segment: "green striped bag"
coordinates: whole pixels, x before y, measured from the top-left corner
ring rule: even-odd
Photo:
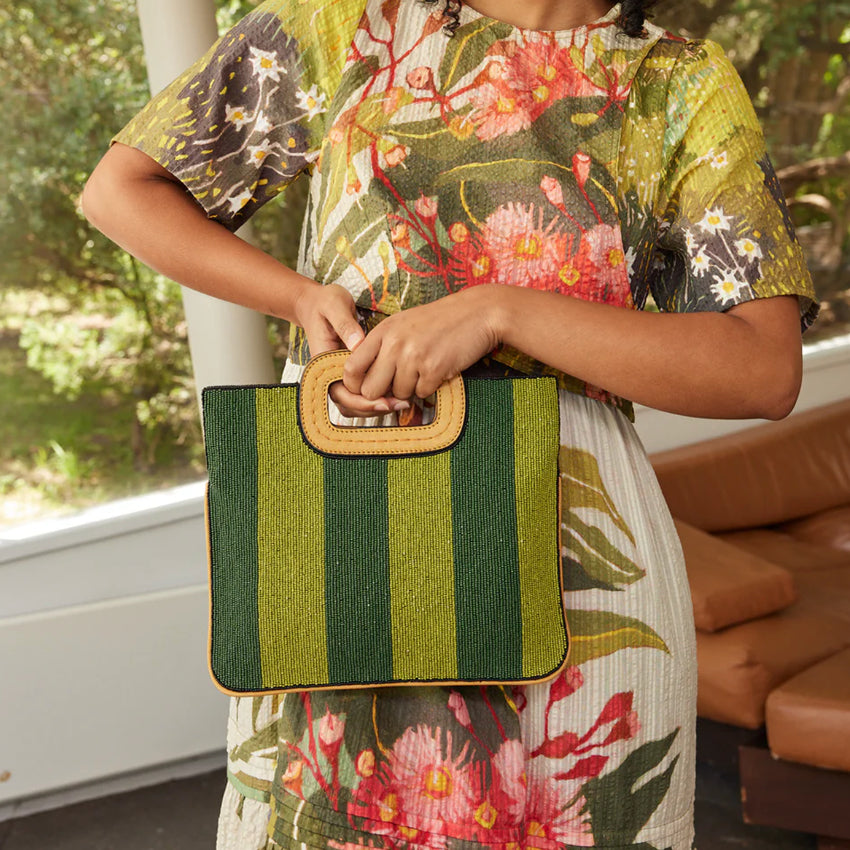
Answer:
[[[209,387],[202,394],[209,482],[207,504],[211,602],[209,661],[214,682],[227,693],[240,695],[311,689],[413,684],[521,683],[551,678],[566,664],[569,639],[563,609],[559,541],[558,484],[559,419],[557,387],[554,378],[456,378],[439,389],[434,422],[420,426],[352,428],[331,424],[326,395],[331,382],[341,379],[346,352],[330,352],[310,360],[300,385]]]

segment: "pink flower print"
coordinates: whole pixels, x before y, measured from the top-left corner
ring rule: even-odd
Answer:
[[[519,45],[514,42],[500,42],[491,49],[492,54],[502,54],[489,63],[478,87],[473,91],[470,100],[474,108],[470,116],[476,124],[476,133],[481,140],[489,140],[501,135],[510,135],[528,127],[555,101],[564,97],[575,87],[578,74],[570,59],[568,50],[548,40],[539,40]]]
[[[465,745],[458,754],[452,753],[452,733],[431,729],[421,724],[414,729],[408,729],[396,742],[385,761],[372,776],[362,780],[353,793],[351,812],[370,821],[369,830],[394,839],[438,848],[444,846],[446,834],[453,828],[473,820],[475,811],[480,804],[475,791],[481,782],[475,782],[472,766],[468,760],[469,744]],[[445,753],[440,743],[440,737],[445,737]]]
[[[358,755],[355,766],[357,774],[362,777],[368,778],[374,775],[376,766],[376,759],[374,751],[370,749],[365,749]]]
[[[431,68],[427,66],[420,66],[407,73],[406,80],[409,86],[414,89],[433,89],[433,72]]]
[[[282,778],[282,782],[285,789],[290,793],[298,797],[303,799],[303,795],[302,780],[304,764],[303,760],[299,759],[290,762],[287,766]]]
[[[335,753],[338,750],[345,731],[345,721],[344,717],[337,715],[333,715],[329,708],[320,721],[319,726],[319,740],[322,750],[327,754]]]
[[[548,702],[550,705],[570,695],[580,688],[584,682],[583,674],[578,666],[569,666],[560,673],[552,682],[550,686]]]
[[[551,40],[541,39],[527,42],[510,56],[506,63],[506,77],[516,89],[529,92],[533,105],[533,110],[535,119],[553,102],[564,97],[575,88],[578,74],[570,58],[568,49],[561,47]]]
[[[408,147],[401,145],[395,145],[386,152],[385,157],[387,165],[390,168],[394,167],[402,163],[407,156],[408,152]]]
[[[467,729],[471,729],[471,721],[466,702],[463,696],[457,691],[453,690],[450,694],[448,702],[448,706],[458,723],[463,727]]]
[[[491,794],[497,805],[505,811],[513,822],[520,822],[524,819],[525,802],[527,791],[527,779],[524,750],[520,740],[509,740],[504,742],[493,759],[493,778]]]
[[[397,111],[407,93],[403,87],[399,86],[393,86],[386,91],[385,96],[382,101],[382,106],[383,112],[387,115],[392,115]]]
[[[424,221],[433,220],[437,214],[437,201],[436,197],[420,195],[419,199],[415,203],[415,210],[418,216]]]
[[[410,237],[408,224],[404,221],[400,221],[392,226],[390,232],[393,244],[403,248],[410,249]]]
[[[612,696],[592,726],[581,736],[571,731],[564,731],[552,737],[547,729],[545,740],[529,755],[533,759],[539,757],[559,759],[565,769],[555,774],[555,779],[563,781],[575,781],[580,785],[602,773],[610,757],[610,753],[602,752],[620,741],[629,740],[635,737],[641,729],[637,714],[632,708],[633,692],[622,692]]]
[[[542,178],[540,187],[548,201],[556,207],[560,207],[564,205],[564,199],[562,187],[559,181],[552,177],[547,175]]]
[[[529,777],[525,814],[525,838],[523,845],[525,849],[555,850],[564,844],[572,846],[594,846],[594,841],[589,811],[582,811],[587,807],[584,795],[564,795],[563,790],[555,778],[544,776]]]
[[[558,275],[568,250],[570,237],[558,228],[556,218],[544,226],[542,209],[515,203],[510,203],[499,208],[488,217],[481,232],[481,237],[486,253],[494,260],[493,282],[512,285],[526,286],[557,291],[560,287]]]
[[[469,229],[461,222],[456,222],[451,225],[448,231],[449,237],[455,242],[465,242],[469,237]]]
[[[573,172],[576,180],[580,188],[583,190],[589,176],[592,160],[590,156],[580,151],[574,154],[572,161]]]
[[[593,840],[588,812],[582,813],[586,800],[572,789],[563,789],[557,780],[542,773],[528,776],[522,746],[519,741],[507,741],[493,759],[493,781],[492,796],[494,808],[504,811],[511,824],[524,827],[524,840],[521,846],[525,848],[543,848],[553,850],[564,844],[575,846],[592,846]],[[479,840],[486,841],[482,836]]]
[[[460,281],[462,287],[493,283],[495,264],[492,258],[482,244],[480,234],[470,235],[467,230],[466,236],[454,244],[449,260],[450,271],[455,278]],[[453,231],[459,225],[453,225]]]
[[[588,269],[594,276],[593,280],[586,280],[582,290],[582,298],[625,306],[631,306],[631,293],[629,284],[626,260],[619,228],[600,223],[585,234],[583,240],[589,249]]]
[[[533,121],[529,94],[517,91],[506,85],[495,85],[489,82],[484,82],[473,91],[470,100],[474,108],[469,117],[475,126],[476,136],[483,141],[490,140],[502,135],[510,135],[530,127]]]

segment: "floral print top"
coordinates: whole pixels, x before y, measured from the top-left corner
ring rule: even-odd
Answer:
[[[208,54],[156,98],[115,138],[144,151],[182,181],[211,218],[234,230],[305,170],[312,177],[297,271],[322,283],[345,286],[370,321],[481,283],[525,286],[632,309],[643,309],[651,297],[661,311],[722,311],[753,298],[797,294],[804,328],[816,317],[815,294],[752,108],[736,70],[715,43],[675,39],[649,24],[644,38],[629,38],[616,25],[619,7],[591,25],[560,31],[524,30],[461,6],[459,29],[449,39],[441,11],[415,0],[265,0],[216,44]],[[493,353],[494,359],[529,374],[557,374],[562,386],[624,407],[626,403],[506,347]],[[303,331],[294,327],[290,356],[297,363],[308,357]]]

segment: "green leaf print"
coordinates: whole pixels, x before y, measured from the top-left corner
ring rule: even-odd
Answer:
[[[608,846],[607,850],[662,850],[654,845],[644,842],[637,844],[623,844],[614,846],[610,845]],[[572,845],[564,845],[565,850],[581,850],[580,846]],[[663,848],[663,850],[672,850],[672,848],[668,847],[667,848]]]
[[[592,453],[576,448],[562,446],[559,453],[559,467],[561,475],[562,497],[567,508],[590,507],[607,514],[634,545],[635,538],[614,503],[602,479],[597,460]]]
[[[318,264],[322,282],[326,285],[335,282],[356,258],[365,256],[373,244],[382,237],[388,242],[387,217],[388,209],[384,188],[376,178],[372,178],[368,191],[359,202],[359,212],[355,221],[352,217],[344,218],[324,242]],[[361,222],[366,224],[361,231],[353,235],[349,232],[353,225]]]
[[[562,179],[564,174],[571,174],[572,170],[566,165],[546,160],[537,161],[523,157],[492,160],[488,162],[473,162],[460,165],[442,172],[434,182],[435,186],[471,181],[491,183],[528,183],[537,186],[543,176],[551,175]]]
[[[569,664],[579,665],[592,659],[609,655],[627,647],[638,648],[642,647],[657,649],[669,653],[669,649],[661,637],[645,623],[637,619],[605,611],[567,610],[567,620],[570,632],[570,645]]]
[[[493,42],[509,37],[513,29],[511,25],[501,22],[490,22],[482,20],[474,20],[457,29],[450,40],[440,65],[439,74],[440,92],[446,94],[465,73],[482,65],[489,48]],[[479,38],[479,34],[489,29],[492,38]]]
[[[612,590],[623,589],[617,585],[630,585],[641,579],[645,575],[645,571],[611,543],[599,528],[585,524],[574,512],[568,511],[563,515],[562,547],[565,556],[568,552],[574,557],[565,557],[565,562],[570,565],[566,571],[584,573],[587,579],[575,575],[565,576],[565,581],[573,590],[583,586],[598,587],[606,587]]]
[[[643,777],[657,768],[667,755],[678,732],[678,728],[665,738],[645,744],[628,755],[617,769],[589,781],[582,788],[590,812],[594,835],[617,834],[622,837],[623,848],[632,847],[641,848],[652,846],[647,844],[629,845],[647,822],[668,791],[678,755],[674,757],[663,771],[635,788]]]

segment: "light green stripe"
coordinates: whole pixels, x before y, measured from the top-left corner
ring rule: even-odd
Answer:
[[[393,655],[393,671],[396,678],[409,681],[427,678],[457,678],[457,669],[452,522],[450,454],[445,452],[434,455],[388,461],[389,546]],[[423,482],[428,482],[427,503],[422,503]]]
[[[547,380],[517,380],[513,382],[514,398],[514,433],[516,493],[537,492],[541,500],[535,504],[524,498],[516,499],[516,511],[522,620],[523,676],[528,677],[545,674],[558,667],[566,650],[566,639],[547,654],[543,652],[547,645],[552,646],[552,635],[564,632],[563,607],[553,586],[557,583],[559,566],[557,494],[559,441],[557,428],[552,425],[559,417],[557,393]]]
[[[257,389],[258,517],[258,546],[260,569],[258,581],[259,634],[263,666],[263,684],[269,688],[327,681],[328,667],[326,644],[324,554],[323,459],[303,443],[297,423],[296,393],[285,388]],[[287,553],[293,563],[285,564],[283,553]],[[286,458],[285,474],[278,458]],[[304,611],[318,612],[309,619]],[[283,506],[272,512],[272,505]]]
[[[228,768],[227,773],[227,781],[243,796],[255,800],[262,803],[269,803],[270,797],[270,791],[262,791],[252,787],[243,782]]]

